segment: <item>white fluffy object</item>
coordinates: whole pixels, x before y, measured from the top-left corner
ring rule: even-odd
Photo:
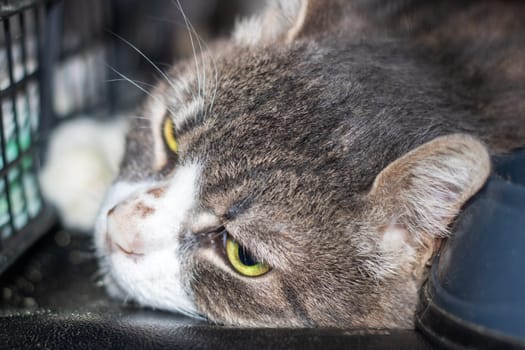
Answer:
[[[106,191],[117,174],[119,165],[124,152],[125,136],[127,129],[127,121],[123,118],[119,118],[113,121],[97,121],[87,118],[81,118],[63,124],[52,133],[48,149],[47,158],[39,178],[42,192],[47,201],[56,207],[63,223],[66,227],[84,231],[91,231],[94,225],[97,213],[102,202]]]

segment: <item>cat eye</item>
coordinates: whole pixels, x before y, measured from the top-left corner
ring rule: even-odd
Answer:
[[[258,261],[242,246],[229,235],[225,232],[225,245],[226,255],[229,262],[234,269],[243,276],[252,277],[256,277],[261,276],[268,272],[271,268],[266,263]]]
[[[173,120],[168,115],[164,120],[162,128],[163,137],[166,145],[173,153],[177,153],[178,149],[178,143],[175,136],[175,132]]]

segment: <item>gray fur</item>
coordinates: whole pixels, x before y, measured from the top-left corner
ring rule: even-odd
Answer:
[[[282,27],[289,31],[253,46],[226,40],[213,45],[198,58],[201,78],[206,71],[204,108],[178,125],[179,154],[161,170],[153,169],[154,148],[150,129],[161,126],[141,119],[133,122],[120,179],[167,178],[179,164],[199,162],[204,170],[200,180],[199,209],[212,213],[254,256],[271,264],[273,270],[259,278],[246,278],[218,266],[204,254],[214,237],[185,230],[178,233],[184,247],[182,254],[187,288],[192,290],[199,311],[214,322],[246,326],[412,327],[418,289],[426,276],[427,264],[439,239],[445,237],[462,204],[482,186],[490,170],[487,152],[494,154],[525,146],[525,74],[523,65],[525,54],[525,5],[519,2],[463,1],[399,2],[314,0],[307,2],[302,22]],[[172,86],[163,80],[155,92],[175,114],[191,97],[191,93],[174,92]],[[194,59],[177,63],[170,75],[175,82],[184,75],[195,92],[198,86]],[[215,247],[211,254],[223,259]]]

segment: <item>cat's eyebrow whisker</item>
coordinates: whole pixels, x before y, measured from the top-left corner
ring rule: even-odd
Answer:
[[[219,85],[219,79],[218,72],[215,60],[212,57],[212,63],[214,67],[215,84],[214,89],[210,103],[209,110],[208,108],[208,113],[211,113],[212,112],[216,97]]]
[[[136,128],[144,129],[148,129],[150,130],[152,129],[151,118],[146,117],[142,116],[128,115],[125,117],[131,120],[138,120],[146,122],[148,124],[144,125],[136,126]]]
[[[120,78],[106,79],[105,81],[106,83],[117,82],[133,82],[137,84],[141,86],[145,86],[153,90],[156,86],[155,84],[146,83],[146,82],[127,77],[125,78]],[[140,117],[145,120],[150,120],[149,118],[142,116],[138,116],[126,115],[129,117]],[[177,94],[177,99],[180,104],[182,102],[179,96]],[[145,91],[141,89],[141,91],[145,92]],[[151,93],[147,95],[151,96]],[[135,84],[133,85],[136,86]]]
[[[106,64],[107,68],[108,68],[116,74],[118,75],[126,81],[127,81],[134,86],[156,101],[165,106],[168,111],[174,115],[174,111],[168,108],[164,102],[157,96],[148,91],[133,80],[124,75],[108,64]]]
[[[116,74],[120,76],[123,80],[128,82],[137,88],[144,93],[152,98],[157,99],[154,95],[141,86],[134,80],[126,76],[118,71],[114,68],[108,64],[105,65]]]
[[[197,32],[184,11],[180,0],[172,0],[172,1],[183,17],[185,26],[190,40],[195,64],[197,79],[197,97],[205,101],[207,97],[208,92],[206,87],[207,83],[206,74],[206,59],[210,60],[214,71],[215,84],[209,105],[209,106],[205,111],[204,117],[206,118],[209,112],[212,110],[217,92],[219,79],[218,76],[218,71],[215,58],[211,54],[210,50],[208,50],[205,42]],[[180,103],[182,104],[185,102],[178,96],[176,96]],[[196,99],[195,93],[191,92],[194,100]],[[197,53],[196,43],[198,46],[199,52]],[[198,55],[200,55],[200,65]],[[179,22],[172,21],[176,24]]]
[[[127,113],[126,117],[129,118],[143,120],[149,121],[152,120],[148,117],[147,117],[140,115],[128,115]]]
[[[200,50],[203,52],[202,57],[203,57],[203,63],[204,61],[204,53],[207,55],[212,64],[214,72],[214,78],[215,82],[214,89],[210,103],[210,107],[209,108],[205,113],[205,117],[212,111],[213,105],[214,104],[219,82],[218,71],[215,57],[212,55],[212,51],[208,49],[208,45],[206,43],[199,34],[195,31],[194,27],[193,27],[190,22],[190,25],[196,36],[199,41],[199,46],[201,46],[200,42],[204,45],[205,49],[204,51]]]
[[[177,0],[179,5],[179,9],[182,13],[185,19],[187,27],[187,30],[192,32],[196,37],[200,52],[202,62],[203,76],[203,83],[202,99],[206,98],[206,69],[205,54],[211,62],[213,67],[214,73],[214,78],[215,82],[214,89],[209,107],[205,112],[205,119],[209,113],[211,113],[215,99],[218,87],[219,80],[218,75],[218,71],[215,58],[213,56],[206,43],[198,33],[194,27],[184,14],[180,5],[180,1]],[[195,55],[195,49],[194,51],[194,57]],[[199,75],[197,79],[200,79]]]
[[[206,65],[204,54],[206,54],[212,64],[214,70],[214,74],[215,80],[214,90],[211,101],[210,106],[205,112],[205,119],[209,112],[210,114],[215,100],[216,94],[218,87],[218,72],[215,58],[213,56],[207,45],[200,35],[196,31],[191,23],[190,24],[191,29],[197,38],[199,47],[200,48],[203,65],[204,75],[204,87],[206,83],[205,69]],[[205,97],[206,91],[205,89],[203,98]],[[205,46],[203,51],[202,46]]]
[[[197,93],[199,97],[203,97],[201,94],[201,82],[202,82],[200,70],[197,55],[193,37],[192,32],[190,28],[190,24],[188,19],[184,11],[180,2],[180,0],[175,0],[177,4],[175,4],[183,17],[185,23],[192,48],[196,69],[197,77]]]
[[[145,86],[150,88],[154,88],[156,85],[137,80],[134,79],[133,81],[142,86]],[[112,79],[107,79],[103,82],[109,83],[114,82],[119,82],[128,81],[127,79],[121,78],[114,78]]]
[[[130,42],[121,36],[114,32],[109,32],[134,50],[140,55],[158,72],[174,90],[175,88],[171,80],[166,73],[162,70],[148,57],[143,52]]]
[[[199,46],[201,50],[201,55],[204,67],[205,67],[204,54],[206,54],[212,64],[214,71],[215,82],[214,89],[209,109],[205,111],[205,119],[209,112],[210,114],[215,100],[216,94],[218,87],[218,72],[215,58],[213,56],[206,43],[202,38],[196,31],[190,22],[190,27],[195,34],[197,38]],[[206,48],[203,50],[201,44]]]
[[[110,31],[110,33],[122,41],[142,56],[161,76],[175,92],[183,89],[178,81],[171,79],[167,73],[166,73],[156,64],[150,59],[139,49],[134,45],[124,38],[115,33]],[[106,82],[111,82],[128,81],[133,80],[136,84],[133,85],[140,84],[141,86],[145,86],[151,89],[155,89],[156,85],[133,79],[131,79],[128,77],[124,77],[119,79],[107,79]],[[183,102],[180,96],[177,93],[175,96],[178,102],[182,104]],[[123,74],[118,74],[121,76]],[[140,90],[144,91],[143,89]]]

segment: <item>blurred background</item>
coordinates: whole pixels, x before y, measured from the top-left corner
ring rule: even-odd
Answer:
[[[129,78],[147,84],[153,83],[159,76],[152,65],[130,46],[133,45],[162,69],[169,67],[176,59],[193,55],[191,43],[183,12],[204,42],[211,40],[218,36],[228,36],[238,18],[252,13],[265,2],[258,0],[153,0],[149,1],[131,0],[64,0],[63,5],[63,19],[59,47],[59,63],[54,82],[54,110],[59,117],[63,117],[99,107],[108,108],[113,111],[132,106],[144,95],[141,91],[127,82],[119,82],[122,78],[110,68]]]

